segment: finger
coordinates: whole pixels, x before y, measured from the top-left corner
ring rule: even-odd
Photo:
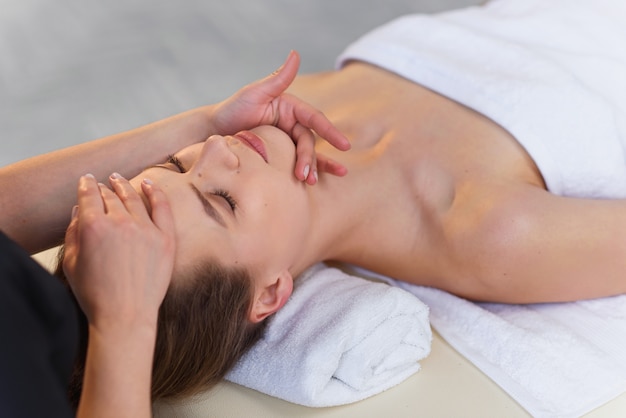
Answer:
[[[340,163],[321,154],[317,154],[317,167],[319,172],[324,172],[332,175],[339,176],[345,176],[348,172],[347,168]]]
[[[82,216],[93,213],[97,214],[101,214],[105,212],[105,207],[100,192],[98,184],[94,176],[90,174],[86,174],[79,179],[79,182],[77,196],[79,208],[80,208],[79,213]]]
[[[236,94],[241,101],[257,104],[267,104],[283,93],[295,78],[299,67],[300,60],[299,56],[295,51],[291,51],[286,60],[276,71],[264,78],[251,83],[244,87]]]
[[[142,189],[148,199],[150,206],[150,215],[152,220],[157,227],[172,238],[174,237],[174,219],[170,204],[164,192],[159,187],[155,185],[148,179],[144,179],[141,184]]]
[[[301,124],[306,127],[315,131],[321,137],[338,149],[345,151],[350,149],[351,145],[349,141],[330,121],[323,113],[312,106],[289,94],[282,94],[281,101],[286,103],[288,108],[290,108],[294,118]],[[289,117],[279,115],[279,128],[284,129],[281,125],[281,121],[290,122]]]
[[[145,220],[149,220],[149,214],[143,201],[137,192],[126,179],[122,177],[119,173],[112,173],[109,180],[117,196],[129,213],[138,219]]]
[[[315,151],[315,137],[311,131],[300,124],[296,123],[292,130],[291,134],[293,139],[296,144],[296,158],[295,177],[302,181],[306,181],[312,175],[313,171],[317,169]]]
[[[254,87],[260,87],[263,93],[273,98],[284,92],[294,80],[298,71],[300,63],[300,57],[298,53],[292,50],[288,55],[284,63],[278,69],[268,76],[252,84]]]
[[[103,184],[100,183],[99,186],[101,198],[104,204],[105,209],[105,213],[110,214],[115,214],[128,213],[124,205],[118,196],[110,189]]]

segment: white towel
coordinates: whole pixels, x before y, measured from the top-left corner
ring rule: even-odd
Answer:
[[[431,324],[448,343],[494,381],[535,418],[574,418],[585,414],[626,392],[626,295],[567,303],[515,305],[488,303],[474,303],[437,289],[419,286],[399,281],[356,267],[350,267],[349,271],[362,277],[381,280],[407,290],[429,306]]]
[[[626,296],[559,304],[511,305],[499,304],[475,304],[439,290],[395,282],[399,286],[416,295],[430,307],[432,325],[450,344],[518,401],[534,417],[580,417],[626,391]]]
[[[272,317],[264,336],[238,363],[226,376],[227,380],[294,403],[314,407],[333,406],[355,402],[381,392],[400,383],[420,369],[418,361],[429,355],[432,337],[428,316],[428,308],[416,297],[401,289],[346,274],[337,269],[318,264],[297,279],[292,297],[282,309]]]
[[[436,14],[403,16],[366,34],[347,48],[337,60],[338,67],[352,60],[364,61],[388,70],[464,105],[492,120],[513,135],[538,167],[549,190],[558,195],[583,197],[626,198],[626,76],[626,0],[499,0],[476,6]]]

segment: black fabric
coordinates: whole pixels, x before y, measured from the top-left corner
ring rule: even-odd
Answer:
[[[74,303],[66,287],[39,265],[20,247],[0,231],[0,333],[2,340],[0,344],[0,417],[69,417],[73,415],[67,399],[67,384],[72,370],[78,342],[78,314]]]

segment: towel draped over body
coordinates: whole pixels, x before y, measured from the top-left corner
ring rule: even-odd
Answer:
[[[549,190],[555,194],[576,197],[626,198],[626,2],[614,0],[497,0],[487,4],[433,15],[410,15],[399,18],[368,33],[347,48],[336,61],[339,67],[351,59],[370,63],[402,76],[481,113],[509,131],[526,150],[537,165]]]

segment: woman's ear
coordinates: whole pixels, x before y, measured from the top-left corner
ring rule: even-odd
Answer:
[[[255,297],[249,318],[252,323],[257,323],[263,320],[268,316],[279,310],[288,300],[293,290],[293,279],[289,271],[285,270],[267,284],[255,291]]]

